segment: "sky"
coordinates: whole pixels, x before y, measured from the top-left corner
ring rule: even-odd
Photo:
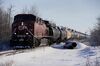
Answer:
[[[13,5],[13,16],[17,14],[21,13],[23,8],[30,8],[31,6],[35,6],[38,12],[40,17],[44,19],[52,21],[58,25],[59,26],[63,26],[74,29],[81,32],[85,32],[89,33],[90,30],[92,30],[97,21],[97,19],[100,15],[100,0],[4,0],[4,7],[7,8],[11,6],[9,5]]]

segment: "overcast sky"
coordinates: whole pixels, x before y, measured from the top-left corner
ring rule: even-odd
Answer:
[[[10,7],[8,6],[12,5],[14,6],[13,11],[14,9],[13,14],[14,15],[22,12],[22,9],[26,7],[28,8],[32,6],[33,4],[37,9],[38,11],[40,16],[44,19],[50,20],[55,22],[58,25],[69,27],[82,32],[86,32],[90,33],[89,32],[88,30],[92,29],[94,25],[97,21],[96,18],[100,16],[100,0],[4,0],[5,7]]]

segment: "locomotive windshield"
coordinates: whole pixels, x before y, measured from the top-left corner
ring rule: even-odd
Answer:
[[[31,14],[18,14],[20,15],[16,15],[14,18],[14,22],[22,22],[35,21],[36,20],[36,16],[35,16]]]

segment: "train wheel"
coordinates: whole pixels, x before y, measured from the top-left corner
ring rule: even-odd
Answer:
[[[39,47],[40,45],[40,40],[37,39],[37,42],[36,47]]]
[[[34,43],[34,47],[38,47],[40,45],[40,41],[38,39],[34,38],[33,43]]]
[[[53,44],[53,40],[52,39],[48,39],[48,44],[49,46]]]
[[[59,38],[56,43],[57,44],[61,43],[61,40]]]
[[[12,41],[14,40],[10,40],[10,49],[14,49],[15,51],[15,42]]]

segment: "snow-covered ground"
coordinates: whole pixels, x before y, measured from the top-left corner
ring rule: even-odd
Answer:
[[[100,59],[99,52],[100,52],[98,48],[95,48],[84,45],[86,44],[78,43],[77,47],[74,49],[64,49],[58,48],[56,47],[61,47],[61,45],[54,45],[50,47],[42,47],[34,49],[31,51],[25,53],[15,54],[17,55],[5,56],[0,56],[0,66],[86,66],[87,60],[90,59],[90,63],[92,64],[92,62],[95,62],[96,58]]]

